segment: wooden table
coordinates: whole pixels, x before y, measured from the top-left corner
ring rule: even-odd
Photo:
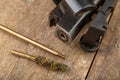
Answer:
[[[66,56],[68,56],[66,60],[61,59],[58,57],[54,56],[43,50],[11,35],[1,30],[0,31],[0,80],[83,80],[87,79],[88,80],[120,80],[120,30],[120,26],[119,28],[120,22],[120,2],[119,0],[115,9],[114,14],[111,21],[108,29],[106,33],[100,49],[97,53],[89,53],[85,52],[80,48],[78,43],[81,36],[85,31],[87,29],[83,29],[73,42],[70,44],[66,44],[59,40],[55,35],[56,26],[51,28],[49,26],[48,16],[50,12],[55,6],[52,0],[0,0],[0,24],[4,25],[16,31],[33,39],[57,51]],[[20,58],[13,55],[9,52],[13,49],[20,51],[25,52],[32,55],[40,55],[57,61],[62,62],[66,64],[70,67],[71,71],[70,72],[66,72],[64,73],[51,71],[39,66],[32,62],[26,59]]]

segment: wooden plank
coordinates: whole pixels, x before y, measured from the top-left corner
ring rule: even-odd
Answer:
[[[115,9],[115,11],[113,15],[112,19],[110,23],[110,25],[108,29],[104,39],[101,47],[97,54],[97,55],[94,61],[93,65],[87,78],[87,80],[120,80],[120,26],[119,28],[120,24],[120,19],[119,14],[120,16],[120,9],[119,11],[120,6],[120,2],[119,0]]]
[[[84,80],[88,71],[90,65],[92,61],[94,54],[88,54],[80,49],[78,44],[79,40],[79,39],[82,34],[81,34],[70,44],[66,44],[60,41],[55,35],[55,27],[51,29],[49,26],[48,17],[48,16],[50,12],[55,6],[52,0],[0,0],[0,24],[2,24],[9,27],[10,28],[37,41],[55,50],[60,52],[62,54],[67,56],[67,60],[63,60],[50,54],[47,52],[34,46],[15,37],[1,30],[0,31],[0,80]],[[36,65],[32,62],[29,61],[25,59],[19,58],[10,54],[10,50],[11,50],[14,49],[25,52],[31,54],[36,55],[40,55],[45,56],[51,59],[57,60],[58,61],[63,62],[68,65],[71,69],[71,71],[70,72],[62,73],[55,72],[47,70],[44,68]]]

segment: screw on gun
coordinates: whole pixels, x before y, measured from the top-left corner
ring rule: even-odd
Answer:
[[[51,53],[64,59],[65,59],[65,56],[62,55],[57,52],[50,49],[45,46],[44,45],[37,42],[31,39],[20,34],[4,26],[0,24],[0,29],[5,31],[21,39],[30,43],[34,45],[47,51]]]
[[[54,61],[51,60],[46,58],[47,57],[38,56],[34,56],[27,54],[14,50],[12,50],[11,53],[17,56],[19,56],[25,58],[26,58],[35,62],[36,62],[36,64],[40,65],[47,68],[48,69],[55,71],[59,71],[63,72],[68,71],[70,70],[66,64],[65,66],[65,64]]]

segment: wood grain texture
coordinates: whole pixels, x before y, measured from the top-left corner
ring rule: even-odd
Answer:
[[[120,1],[118,0],[117,7],[116,5],[115,11],[111,20],[110,25],[107,31],[104,39],[101,46],[100,50],[98,52],[93,64],[89,74],[87,78],[87,80],[120,80],[120,15],[119,17],[120,13]]]
[[[95,54],[95,53],[90,54],[85,52],[80,48],[79,47],[78,43],[81,35],[84,34],[86,29],[82,30],[78,36],[76,38],[71,44],[66,44],[60,41],[55,35],[55,34],[56,27],[49,28],[48,16],[50,12],[55,6],[52,0],[0,0],[0,24],[2,24],[18,32],[35,40],[57,51],[66,56],[67,56],[67,59],[65,60],[59,58],[50,54],[49,53],[30,44],[7,33],[1,30],[0,31],[0,80],[85,80],[85,78],[87,74]],[[115,11],[104,39],[100,49],[98,52],[94,62],[90,71],[87,78],[89,80],[119,80],[120,78],[120,71],[119,66],[120,68],[120,61],[119,63],[120,57],[120,37],[119,39],[120,33],[120,27],[119,29],[120,21],[120,16],[119,18],[120,10],[119,12],[120,5],[120,1],[118,1]],[[11,49],[15,49],[19,51],[25,52],[29,54],[36,55],[40,55],[45,57],[62,62],[66,64],[70,67],[71,71],[63,73],[51,71],[39,66],[32,62],[28,60],[14,56],[14,55],[10,54]]]
[[[0,0],[0,24],[2,24],[18,32],[35,40],[59,52],[62,54],[67,56],[67,60],[63,60],[50,54],[49,53],[30,44],[11,35],[1,30],[0,31],[0,80],[84,80],[85,78],[93,58],[94,54],[89,54],[80,49],[78,44],[81,34],[70,44],[65,44],[58,39],[55,35],[55,29],[57,28],[53,27],[52,29],[49,27],[48,16],[50,12],[55,6],[52,0]],[[70,72],[62,73],[50,71],[40,66],[38,66],[34,63],[25,59],[16,57],[9,53],[13,49],[17,49],[16,50],[28,53],[34,55],[39,55],[47,57],[51,59],[59,61],[64,63],[68,65],[71,69],[71,71]]]

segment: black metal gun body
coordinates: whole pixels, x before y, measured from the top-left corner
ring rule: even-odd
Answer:
[[[93,15],[95,11],[94,11],[101,2],[102,1],[104,0],[90,0],[92,1],[84,0],[64,0],[58,1],[54,0],[55,4],[56,2],[57,7],[50,13],[50,18],[49,16],[50,22],[50,26],[56,25],[57,27],[57,32],[56,30],[57,35],[63,42],[67,42],[68,43],[72,41],[77,35],[84,26],[86,24],[91,20],[91,16]]]
[[[102,7],[98,13],[90,26],[90,27],[85,35],[82,36],[80,40],[80,46],[86,51],[93,52],[99,49],[100,44],[103,37],[108,27],[109,22],[110,18],[110,17],[112,14],[114,7],[116,3],[116,0],[105,0],[104,5],[103,3]]]

